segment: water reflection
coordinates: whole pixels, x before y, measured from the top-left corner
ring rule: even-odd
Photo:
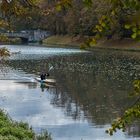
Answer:
[[[136,121],[135,123],[127,128],[129,138],[130,137],[135,136],[136,137],[140,137],[140,122]]]
[[[2,83],[0,84],[2,93],[0,96],[3,100],[5,95],[8,102],[10,96],[6,92],[10,92],[15,99],[10,99],[10,103],[1,103],[1,106],[5,108],[14,117],[20,120],[20,119],[28,121],[37,130],[48,128],[54,135],[55,139],[70,139],[70,134],[75,134],[71,139],[75,140],[83,138],[89,140],[95,137],[95,139],[112,139],[112,137],[108,137],[104,132],[113,119],[121,115],[121,114],[134,100],[128,97],[128,93],[132,90],[132,81],[135,79],[139,79],[140,69],[140,56],[136,53],[126,53],[106,51],[99,51],[97,50],[92,53],[78,54],[65,54],[61,56],[48,57],[48,55],[41,57],[37,57],[34,61],[34,56],[30,55],[30,59],[20,59],[20,56],[16,56],[16,59],[7,60],[5,64],[3,64],[3,70],[0,76],[1,79],[16,79],[16,83],[12,84],[15,90],[7,89]],[[50,65],[55,68],[50,72],[51,77],[57,80],[56,86],[45,86],[33,81],[34,77],[37,77],[42,69],[47,71]],[[128,139],[134,139],[132,136],[139,138],[140,134],[138,123],[133,126],[128,127],[128,130],[125,137],[122,133],[117,133],[113,138],[113,140],[117,139],[119,135],[121,140]],[[62,131],[66,134],[61,135]],[[26,58],[26,54],[22,55]],[[20,99],[20,104],[18,101],[14,102]],[[19,104],[19,108],[15,105]],[[2,92],[4,88],[5,92]],[[12,109],[9,107],[12,106]]]

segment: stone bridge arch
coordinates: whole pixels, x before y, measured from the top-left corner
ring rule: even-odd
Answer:
[[[21,38],[21,39],[23,43],[30,42],[39,42],[48,37],[49,35],[50,37],[50,33],[46,31],[38,30],[34,30],[30,31],[23,31],[15,32],[1,33],[1,35],[4,35],[11,38]]]

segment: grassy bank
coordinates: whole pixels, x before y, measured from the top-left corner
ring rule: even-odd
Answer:
[[[139,51],[140,51],[140,42],[130,39],[121,39],[123,40],[117,39],[113,39],[109,40],[105,39],[100,39],[102,40],[98,41],[97,45],[94,46],[89,49],[107,49],[122,50]],[[58,36],[51,36],[44,40],[43,43],[43,44],[48,45],[60,45],[64,47],[70,47],[68,46],[79,47],[80,49],[81,44],[82,44],[86,41],[86,37],[83,37],[79,36],[75,37],[67,35],[65,36],[60,36],[56,35]]]
[[[49,134],[47,133],[43,133],[42,135],[36,136],[36,135],[32,129],[31,129],[27,123],[13,121],[9,116],[4,113],[4,111],[0,110],[0,140],[51,140],[51,138]]]
[[[84,41],[83,37],[77,36],[75,37],[67,35],[63,36],[55,35],[57,36],[51,36],[44,40],[43,43],[43,44],[48,45],[61,45],[63,47],[73,46],[74,47],[79,47]]]

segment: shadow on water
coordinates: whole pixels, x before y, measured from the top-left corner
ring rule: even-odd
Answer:
[[[128,98],[128,94],[132,91],[132,83],[134,79],[140,79],[140,58],[138,54],[132,53],[126,53],[107,51],[95,51],[92,53],[63,55],[63,56],[48,57],[34,60],[35,59],[17,59],[7,60],[3,67],[6,70],[5,74],[9,75],[9,73],[16,74],[18,78],[23,76],[30,77],[35,77],[39,76],[41,70],[46,71],[48,70],[49,66],[53,66],[55,68],[50,72],[51,78],[55,78],[57,82],[56,87],[52,87],[47,85],[39,85],[42,92],[49,91],[52,97],[50,100],[51,105],[57,108],[63,108],[65,116],[71,117],[75,120],[81,120],[79,119],[87,120],[90,125],[94,127],[102,127],[111,123],[113,119],[120,116],[125,109],[133,102],[134,99]],[[138,122],[132,126],[129,126],[127,132],[127,137],[135,136],[136,137],[140,137],[140,126]],[[27,84],[29,89],[37,88],[37,83],[22,83],[22,84]],[[20,81],[18,84],[21,84]]]

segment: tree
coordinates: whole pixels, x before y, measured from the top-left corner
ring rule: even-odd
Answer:
[[[86,8],[94,8],[93,5],[95,5],[97,6],[96,10],[94,11],[99,11],[95,13],[97,14],[92,15],[93,19],[97,19],[98,22],[95,24],[93,21],[90,27],[90,30],[94,33],[92,34],[96,34],[94,38],[89,40],[88,43],[85,44],[88,46],[94,46],[96,42],[95,40],[96,40],[100,39],[98,38],[107,37],[108,40],[114,36],[116,36],[119,38],[130,37],[134,39],[140,39],[140,22],[139,18],[140,8],[140,1],[138,0],[104,0],[106,1],[101,0],[98,6],[96,4],[98,2],[95,0],[79,0],[80,5],[76,7],[78,8],[83,4],[84,4]],[[60,0],[58,4],[58,8],[60,11],[63,7],[67,7],[67,5],[71,5],[68,7],[73,7],[77,4],[73,3],[76,1],[74,0]],[[77,23],[78,29],[80,29],[80,26],[81,22]],[[82,16],[82,21],[85,17],[86,16]],[[90,14],[88,13],[85,15],[87,16]],[[84,30],[86,27],[87,26],[84,26]],[[76,14],[78,12],[77,10]]]
[[[126,110],[125,111],[123,115],[119,118],[115,120],[112,124],[110,129],[109,129],[105,131],[111,135],[114,135],[112,134],[118,130],[116,129],[120,129],[124,132],[126,128],[127,125],[130,124],[136,120],[140,119],[140,80],[135,80],[133,84],[134,84],[134,91],[131,96],[137,96],[137,98],[135,102]]]
[[[117,0],[119,1],[113,0],[107,0],[109,3],[110,7],[106,12],[99,20],[98,24],[95,28],[96,32],[100,34],[101,36],[103,35],[108,35],[106,36],[110,35],[105,33],[109,32],[112,35],[119,31],[119,36],[122,37],[131,37],[134,39],[139,39],[139,19],[137,18],[140,8],[140,2],[137,0]],[[115,27],[117,26],[116,30],[114,30],[114,26]]]
[[[5,23],[6,22],[8,23],[7,26],[6,30],[13,30],[14,24],[12,24],[12,22],[20,17],[22,17],[26,15],[29,20],[29,16],[27,16],[27,12],[30,7],[30,9],[33,8],[33,4],[35,3],[35,0],[26,0],[22,1],[16,0],[2,0],[1,4],[0,2],[1,19],[3,19]]]
[[[23,12],[23,8],[27,7],[32,6],[33,2],[36,2],[33,0],[26,0],[23,2],[24,1],[12,0],[1,0],[0,3],[0,13],[1,11],[0,18],[0,31],[2,32],[6,30],[11,29],[11,17],[12,15],[17,16]],[[0,48],[0,57],[9,56],[10,54],[10,52],[5,48]],[[7,40],[7,37],[4,36],[0,34],[0,41],[4,41]]]
[[[10,54],[9,50],[4,47],[2,48],[0,48],[0,57],[3,57],[10,56]]]

